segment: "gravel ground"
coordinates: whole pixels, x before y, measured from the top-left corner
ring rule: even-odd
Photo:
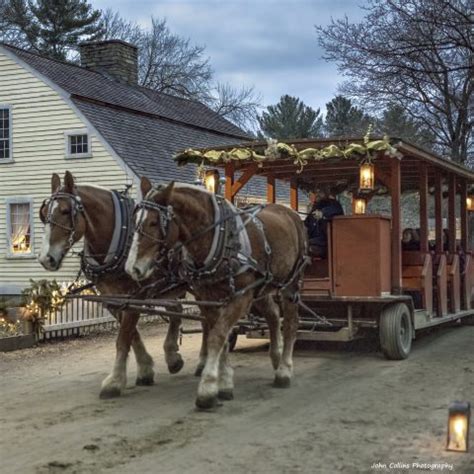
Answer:
[[[184,336],[181,350],[187,364],[178,375],[168,375],[162,355],[163,326],[150,325],[143,327],[144,340],[157,365],[156,385],[149,387],[135,387],[135,362],[129,363],[129,385],[121,399],[102,401],[97,398],[101,381],[111,369],[114,353],[114,335],[105,335],[42,345],[37,348],[0,355],[1,398],[0,411],[0,470],[1,474],[142,473],[295,473],[436,472],[435,462],[446,471],[474,474],[474,449],[468,455],[444,451],[448,403],[456,399],[474,401],[474,326],[443,328],[417,339],[409,360],[398,362],[387,361],[365,343],[349,346],[342,345],[298,344],[295,356],[295,376],[293,386],[286,390],[271,388],[272,372],[265,342],[240,338],[231,359],[236,370],[235,400],[226,402],[214,413],[196,412],[193,406],[198,380],[193,375],[200,343],[200,335]]]

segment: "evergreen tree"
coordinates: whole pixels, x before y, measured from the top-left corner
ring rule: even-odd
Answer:
[[[315,110],[304,104],[300,99],[287,95],[283,95],[278,104],[269,106],[267,108],[258,119],[261,128],[264,134],[270,138],[285,139],[308,138],[322,136],[323,122],[319,109]]]
[[[360,109],[352,104],[351,100],[339,95],[326,104],[327,111],[325,121],[325,131],[329,137],[356,136],[360,136],[365,135],[372,120],[371,117],[366,114]]]
[[[392,104],[385,109],[381,118],[377,124],[377,128],[382,134],[386,134],[391,137],[396,137],[427,148],[432,148],[436,138],[433,135],[423,124],[418,122],[409,116],[406,110],[401,105]]]
[[[68,53],[76,47],[81,41],[94,40],[100,36],[103,32],[100,10],[94,10],[86,0],[38,0],[34,1],[20,0],[4,0],[0,5],[0,33],[3,39],[7,41],[12,38],[17,45],[43,54],[56,59],[66,60]]]

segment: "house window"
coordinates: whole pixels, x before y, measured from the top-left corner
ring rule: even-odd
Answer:
[[[91,151],[90,141],[90,137],[87,131],[80,131],[76,131],[66,132],[66,158],[83,158],[92,156]]]
[[[33,255],[33,230],[32,207],[32,200],[25,198],[14,198],[7,201],[7,229],[8,253],[10,257],[16,257],[29,256]]]
[[[11,111],[9,107],[0,105],[0,160],[12,160],[12,155],[11,122]]]

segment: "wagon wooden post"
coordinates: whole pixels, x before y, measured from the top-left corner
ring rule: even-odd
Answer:
[[[472,284],[471,270],[472,266],[472,255],[470,254],[468,234],[468,222],[467,199],[468,195],[467,190],[467,182],[464,178],[460,184],[460,216],[461,238],[461,248],[465,255],[464,269],[462,276],[462,305],[463,309],[470,309],[471,305],[470,296]]]
[[[460,207],[460,213],[461,235],[461,247],[466,253],[470,251],[468,241],[468,224],[467,201],[468,196],[467,191],[467,183],[464,179],[461,181],[461,185],[460,200],[461,198]]]
[[[442,254],[443,250],[443,220],[442,197],[442,175],[438,169],[435,174],[435,231],[436,253],[438,255]]]
[[[275,203],[276,201],[276,193],[275,178],[272,174],[267,177],[267,203]]]
[[[292,178],[291,180],[290,187],[290,206],[292,210],[298,211],[298,183],[296,178]]]
[[[436,259],[437,267],[436,272],[437,302],[437,313],[438,317],[444,316],[448,313],[447,294],[447,267],[446,256],[443,252],[443,209],[442,186],[443,178],[440,170],[436,170],[435,177],[435,223],[436,245]]]
[[[449,178],[449,183],[448,206],[448,222],[449,244],[449,254],[455,254],[456,250],[456,178],[454,174],[451,174]]]
[[[234,163],[232,162],[228,162],[225,166],[225,175],[226,179],[225,188],[225,198],[233,203],[234,199],[233,191],[234,177]]]
[[[449,282],[450,308],[451,312],[458,312],[460,309],[461,297],[460,266],[459,257],[456,251],[456,179],[455,175],[451,173],[449,177],[448,206],[448,232],[449,268]]]
[[[425,162],[421,162],[420,165],[420,251],[424,254],[429,253],[428,230],[428,168]]]
[[[392,234],[391,255],[392,265],[391,269],[392,283],[392,294],[401,294],[402,283],[401,279],[402,273],[401,248],[401,164],[399,159],[392,159],[390,163],[391,170],[391,174],[390,178],[391,182],[391,200],[392,222]]]

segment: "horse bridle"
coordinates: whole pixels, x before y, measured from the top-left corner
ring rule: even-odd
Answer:
[[[175,215],[172,206],[166,206],[160,205],[149,200],[144,199],[135,206],[134,214],[135,214],[140,210],[149,210],[156,211],[159,217],[160,229],[163,238],[157,238],[156,236],[146,233],[143,229],[143,224],[144,212],[140,215],[139,219],[135,224],[135,228],[138,233],[157,243],[166,243],[170,226],[170,225],[173,220]]]
[[[49,199],[44,200],[40,209],[40,215],[44,224],[50,224],[69,232],[68,243],[69,244],[68,251],[74,244],[74,235],[76,231],[76,226],[77,216],[82,213],[84,213],[84,207],[80,196],[70,193],[59,191],[51,195]],[[62,224],[52,219],[52,203],[60,199],[69,199],[71,203],[71,210],[70,214],[71,220],[71,226],[69,227]],[[47,210],[47,214],[45,219],[43,221],[43,210],[46,206]]]

